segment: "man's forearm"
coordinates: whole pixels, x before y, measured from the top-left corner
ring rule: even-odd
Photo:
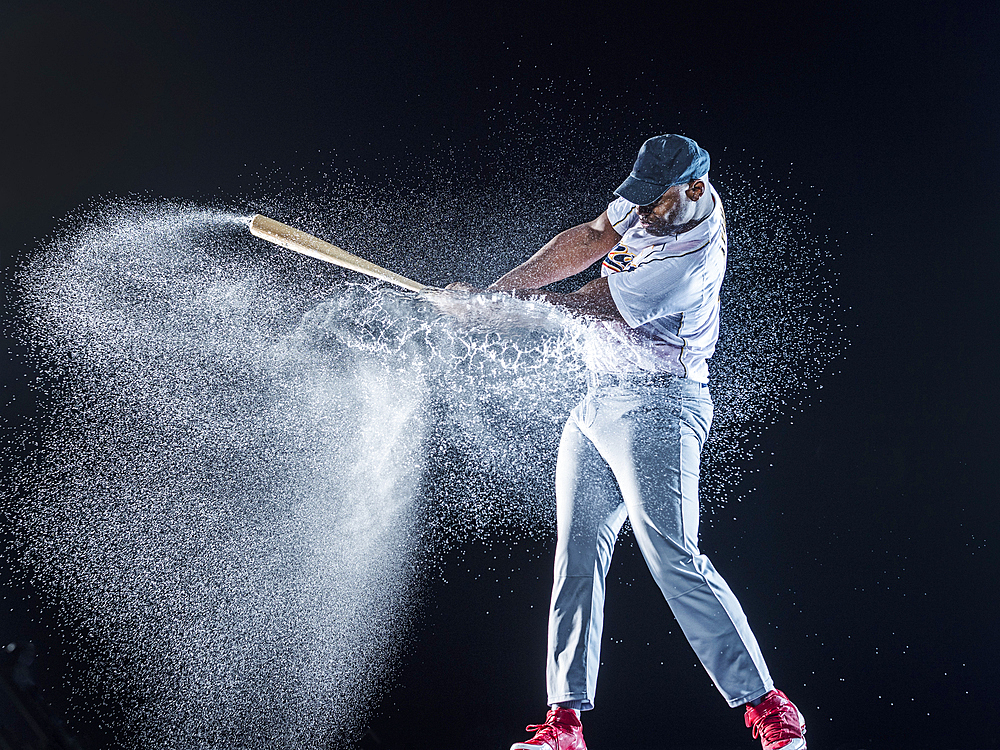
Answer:
[[[588,224],[582,224],[559,233],[529,259],[501,277],[488,288],[495,291],[508,291],[516,289],[537,289],[579,273],[604,256],[614,245],[618,235],[611,236],[594,228]]]
[[[592,281],[572,293],[559,293],[540,290],[522,290],[514,292],[514,296],[521,299],[531,299],[542,300],[570,312],[602,320],[610,320],[625,323],[614,301],[606,278],[600,278]]]

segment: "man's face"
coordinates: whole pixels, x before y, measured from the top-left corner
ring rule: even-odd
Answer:
[[[697,211],[697,201],[704,193],[704,183],[700,180],[695,180],[690,183],[672,186],[654,203],[638,207],[639,222],[650,235],[663,236],[678,232],[683,226],[694,219]]]

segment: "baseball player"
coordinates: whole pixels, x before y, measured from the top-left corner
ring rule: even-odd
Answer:
[[[594,319],[594,340],[588,348],[588,392],[569,417],[560,442],[556,472],[557,526],[558,536],[548,630],[547,687],[549,709],[544,723],[527,727],[533,736],[510,750],[585,750],[580,713],[594,707],[602,634],[605,581],[617,535],[628,517],[645,561],[695,653],[730,706],[745,706],[745,721],[766,750],[804,750],[805,722],[800,712],[774,684],[736,595],[698,547],[700,453],[713,415],[707,360],[713,354],[719,331],[719,294],[726,268],[727,238],[723,204],[708,179],[710,156],[691,139],[678,135],[659,135],[644,142],[629,177],[615,190],[617,198],[594,220],[561,232],[526,261],[495,281],[489,289],[549,303]],[[576,274],[602,259],[601,277],[566,295],[542,290],[546,285]],[[478,291],[459,282],[448,288]]]

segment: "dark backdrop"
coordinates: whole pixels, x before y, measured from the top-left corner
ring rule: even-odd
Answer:
[[[566,87],[565,111],[598,113],[606,137],[616,133],[616,112],[631,115],[663,100],[685,133],[817,188],[807,207],[837,249],[838,288],[851,347],[823,381],[823,400],[765,432],[753,500],[710,517],[702,543],[740,592],[779,682],[808,712],[813,747],[1000,747],[996,701],[996,499],[995,292],[1000,224],[997,20],[995,3],[757,4],[635,7],[583,2],[538,7],[306,3],[39,1],[8,6],[0,33],[0,71],[4,102],[0,224],[4,268],[20,263],[67,212],[94,197],[134,193],[205,200],[284,186],[253,175],[323,165],[389,177],[441,144],[475,144],[485,138],[491,117],[531,115],[531,89],[553,80]],[[541,719],[544,626],[537,607],[548,599],[550,540],[509,549],[472,545],[449,560],[444,581],[432,580],[428,607],[395,685],[375,712],[367,744],[386,748],[479,745],[502,747],[521,736],[521,725]],[[738,715],[724,707],[673,626],[635,551],[626,544],[612,572],[600,708],[588,717],[588,739],[593,747],[752,747]],[[72,643],[46,618],[33,592],[5,576],[0,640],[33,639],[39,647],[38,673],[58,714]],[[23,384],[30,367],[9,338],[3,393],[6,424],[18,431],[35,408]],[[81,723],[79,736],[100,747],[98,730]],[[488,163],[490,155],[470,147],[464,158]]]

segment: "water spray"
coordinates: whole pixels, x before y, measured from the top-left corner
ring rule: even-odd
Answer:
[[[249,227],[252,234],[275,244],[317,259],[382,280],[411,291],[421,292],[431,288],[379,266],[309,234],[259,214],[255,214],[250,220]]]
[[[21,276],[25,333],[51,403],[51,420],[25,437],[39,446],[12,471],[0,500],[36,586],[57,596],[69,619],[87,629],[87,659],[108,669],[67,677],[78,712],[107,706],[109,731],[139,750],[247,750],[354,746],[400,659],[420,605],[416,574],[442,564],[453,543],[552,536],[550,477],[562,423],[584,387],[584,359],[591,329],[547,304],[502,295],[442,294],[272,219],[164,201],[114,201],[89,213],[42,248]],[[753,437],[841,352],[832,285],[824,279],[828,250],[806,230],[805,214],[774,209],[774,199],[750,179],[729,184],[730,254],[722,339],[713,361],[713,392],[719,403],[703,461],[702,502],[715,509],[754,453]],[[434,261],[428,250],[461,241],[467,265],[486,277],[524,254],[524,245],[551,236],[550,218],[603,200],[565,179],[541,215],[521,205],[525,184],[516,181],[464,196],[470,209],[457,218],[446,213],[452,197],[431,192],[415,203],[405,226],[361,223],[363,248],[385,248],[388,265]],[[262,239],[418,293],[398,293],[382,284],[328,284],[307,266],[241,262],[253,244],[243,227]],[[374,209],[369,196],[324,183],[331,195],[294,194],[322,214],[363,217]],[[302,210],[282,203],[269,203],[281,216]],[[459,315],[439,314],[450,299]]]

